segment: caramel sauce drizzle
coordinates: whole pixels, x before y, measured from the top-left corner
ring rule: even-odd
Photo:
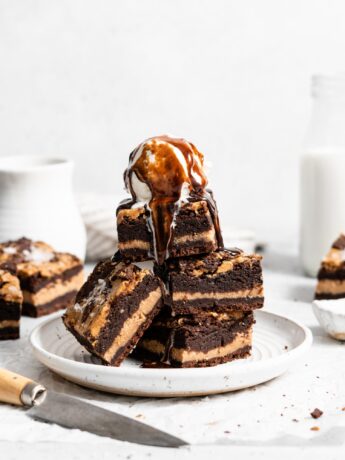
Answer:
[[[174,138],[164,135],[149,139],[135,149],[130,155],[129,165],[124,175],[126,185],[132,196],[133,205],[138,200],[132,185],[132,178],[133,174],[150,189],[151,197],[149,204],[149,211],[151,219],[149,221],[150,229],[153,233],[154,247],[154,257],[158,264],[162,264],[169,256],[169,250],[172,243],[172,231],[174,218],[178,209],[184,183],[188,185],[190,198],[194,200],[206,200],[211,214],[217,235],[219,247],[223,246],[216,205],[210,192],[206,190],[207,180],[203,170],[203,154],[192,144],[181,138]],[[180,154],[184,157],[185,165],[179,159]],[[138,155],[141,148],[142,152]]]

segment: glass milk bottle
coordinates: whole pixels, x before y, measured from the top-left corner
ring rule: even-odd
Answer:
[[[301,163],[300,204],[300,253],[302,266],[306,274],[310,276],[316,276],[321,261],[333,242],[341,232],[345,232],[345,75],[343,76],[314,76],[312,82],[313,110]]]

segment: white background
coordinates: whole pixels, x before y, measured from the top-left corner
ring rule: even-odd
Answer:
[[[122,173],[131,149],[146,137],[167,132],[192,140],[213,164],[212,183],[226,225],[254,228],[262,238],[269,232],[287,236],[298,235],[298,161],[310,113],[310,77],[312,73],[342,71],[345,53],[345,1],[319,0],[94,0],[0,0],[0,155],[33,153],[72,156],[77,162],[76,183],[78,191],[117,193],[122,191]]]

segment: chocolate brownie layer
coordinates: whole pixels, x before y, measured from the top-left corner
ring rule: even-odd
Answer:
[[[75,336],[80,343],[85,346],[87,350],[99,357],[104,363],[118,366],[131,351],[153,319],[163,305],[163,290],[161,280],[148,270],[143,270],[133,264],[117,260],[105,260],[98,264],[78,294],[76,300],[76,304],[69,308],[64,316],[64,322],[66,326]]]
[[[342,291],[342,292],[335,294],[330,292],[318,293],[315,294],[315,299],[318,300],[327,300],[336,299],[345,298],[345,291]]]
[[[333,299],[345,297],[345,235],[341,234],[333,244],[326,257],[322,260],[318,275],[318,282],[316,287],[315,298],[318,299]]]
[[[198,314],[202,310],[208,311],[211,310],[220,313],[230,311],[245,311],[247,312],[262,308],[264,304],[264,297],[249,297],[229,298],[228,296],[225,298],[204,298],[190,299],[186,302],[185,300],[175,300],[173,303],[172,314]]]
[[[252,347],[251,344],[237,349],[236,351],[227,354],[227,349],[221,350],[224,354],[223,356],[194,360],[192,359],[188,361],[182,362],[178,360],[174,361],[170,364],[171,367],[190,368],[210,367],[225,363],[230,362],[234,360],[247,358],[250,356]],[[144,367],[156,367],[154,368],[165,367],[169,367],[162,363],[159,366],[160,353],[154,352],[148,349],[144,348],[138,348],[135,352],[136,357],[144,362]],[[151,366],[150,363],[154,363],[156,365]],[[247,342],[244,338],[243,343]]]
[[[264,300],[261,261],[261,257],[256,255],[247,255],[237,249],[229,249],[211,253],[205,256],[196,256],[185,258],[169,259],[163,267],[156,266],[155,271],[163,278],[167,285],[171,296],[171,309],[174,314],[187,314],[196,313],[198,309],[207,309],[220,308],[226,311],[235,309],[249,311],[263,306]]]
[[[24,298],[23,314],[31,316],[40,316],[67,307],[84,281],[83,267],[82,263],[78,258],[71,254],[58,252],[54,251],[52,247],[42,242],[34,242],[25,238],[17,240],[5,242],[0,245],[0,263],[5,264],[10,264],[15,267],[15,271],[19,279]]]
[[[345,281],[345,266],[336,266],[332,264],[326,265],[325,263],[320,269],[317,276],[318,280],[338,280]]]
[[[3,269],[0,269],[0,339],[4,340],[7,339],[15,339],[19,337],[19,331],[21,312],[23,297],[20,287],[18,278],[11,273]]]
[[[153,323],[137,346],[136,355],[165,363],[177,367],[195,367],[218,364],[233,359],[237,356],[242,356],[250,351],[251,343],[252,327],[254,320],[252,313],[234,312],[227,314],[206,313],[196,316],[185,316],[172,318],[161,316]]]
[[[217,236],[210,210],[206,201],[196,201],[194,202],[188,202],[182,205],[176,215],[172,232],[172,240],[169,246],[169,253],[171,257],[178,257],[210,252],[218,248]],[[131,208],[132,203],[128,201],[121,204],[117,211],[117,224],[119,243],[119,249],[123,257],[133,260],[145,260],[153,258],[153,236],[148,223],[148,212],[144,207],[138,208]]]
[[[1,293],[0,295],[0,316],[1,320],[19,320],[21,316],[21,302],[9,301],[7,301],[1,297]]]
[[[13,340],[18,339],[20,338],[20,334],[19,323],[18,326],[6,327],[1,327],[1,321],[0,323],[0,340]]]
[[[332,245],[332,248],[340,250],[344,250],[345,248],[345,234],[341,234],[334,242]]]
[[[76,296],[78,291],[74,290],[76,291],[71,291],[59,297],[58,297],[51,301],[44,304],[37,305],[33,305],[29,303],[24,302],[22,309],[23,315],[31,317],[40,317],[57,311],[63,309],[67,308],[75,303]]]
[[[66,269],[60,273],[46,277],[38,272],[32,275],[27,277],[21,276],[21,286],[23,290],[33,293],[37,293],[38,292],[45,287],[50,284],[56,284],[56,282],[60,281],[63,283],[67,282],[74,278],[83,271],[83,266],[78,259],[71,255],[63,254],[65,255],[57,255],[54,257],[54,261],[61,264],[61,263],[64,258],[67,266],[75,261],[78,263],[71,267]]]
[[[23,314],[30,316],[41,316],[62,309],[66,308],[72,303],[74,303],[75,297],[79,289],[82,285],[84,281],[84,273],[81,271],[71,278],[66,280],[59,279],[52,283],[47,284],[35,293],[23,290],[24,303],[23,304]]]

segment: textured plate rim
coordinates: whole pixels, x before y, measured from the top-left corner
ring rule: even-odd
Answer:
[[[303,332],[304,336],[300,344],[278,356],[272,357],[258,361],[254,361],[240,360],[211,367],[197,368],[145,368],[137,367],[133,368],[122,366],[117,367],[109,366],[105,366],[101,364],[85,363],[62,357],[48,351],[39,344],[39,335],[41,331],[46,325],[62,316],[63,312],[58,312],[35,327],[32,331],[29,338],[32,347],[35,353],[36,358],[48,367],[46,363],[40,360],[41,356],[50,361],[54,361],[58,364],[69,367],[72,365],[84,370],[97,371],[104,374],[130,376],[141,375],[146,377],[154,372],[157,378],[160,374],[165,375],[168,369],[169,375],[173,378],[189,375],[202,376],[211,372],[215,375],[218,373],[223,374],[225,367],[231,370],[232,374],[243,371],[243,366],[250,366],[251,370],[255,370],[255,366],[261,369],[269,367],[273,364],[280,364],[295,360],[311,347],[313,340],[312,332],[309,328],[294,320],[288,317],[263,310],[258,310],[255,314],[261,316],[265,316],[272,320],[275,318],[279,321],[288,321],[296,328]]]

